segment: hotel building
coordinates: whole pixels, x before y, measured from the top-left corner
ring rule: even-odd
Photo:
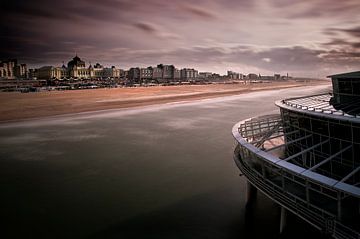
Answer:
[[[91,64],[87,68],[84,61],[83,61],[76,55],[72,60],[68,62],[67,67],[63,64],[63,66],[61,67],[45,66],[38,69],[38,79],[61,79],[68,78],[83,79],[106,78],[119,78],[121,71],[113,66],[110,68],[105,68],[97,62],[93,67]]]

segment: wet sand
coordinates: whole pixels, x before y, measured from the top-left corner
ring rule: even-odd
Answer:
[[[200,85],[164,86],[149,87],[127,88],[102,89],[86,90],[60,91],[42,92],[32,93],[4,92],[0,93],[0,122],[16,121],[35,118],[93,111],[132,107],[183,101],[187,101],[226,96],[246,93],[254,91],[278,89],[310,85],[328,84],[328,81],[319,81],[301,82],[290,81],[286,82],[241,84],[222,84]]]

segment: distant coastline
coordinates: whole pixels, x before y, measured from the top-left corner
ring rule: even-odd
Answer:
[[[280,89],[295,87],[325,84],[330,84],[330,82],[325,80],[312,80],[310,81],[292,81],[265,83],[241,84],[221,84],[199,85],[164,86],[154,87],[122,88],[88,90],[43,92],[23,94],[17,92],[5,93],[0,93],[0,122],[20,121],[30,119],[52,116],[93,111],[136,107],[182,101],[188,101],[234,95],[257,91]]]

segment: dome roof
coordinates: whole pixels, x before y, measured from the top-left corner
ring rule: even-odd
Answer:
[[[73,61],[81,61],[81,59],[76,55],[73,59]]]
[[[85,62],[83,61],[76,55],[72,60],[68,62],[68,66],[69,68],[73,68],[74,66],[78,66],[85,67]]]

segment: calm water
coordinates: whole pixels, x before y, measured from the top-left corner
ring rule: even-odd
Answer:
[[[1,227],[1,238],[208,238],[278,238],[279,208],[262,194],[258,194],[257,200],[253,207],[246,210],[244,202],[245,190],[245,177],[239,177],[239,172],[232,158],[235,144],[231,134],[231,128],[237,121],[254,116],[279,112],[273,102],[278,99],[324,91],[328,87],[318,87],[258,92],[243,95],[200,101],[193,103],[179,103],[128,110],[110,111],[0,125],[0,160],[1,216],[4,222]],[[301,238],[315,231],[298,219],[290,217],[289,225],[283,238],[289,238],[295,227],[302,228],[296,235]]]

